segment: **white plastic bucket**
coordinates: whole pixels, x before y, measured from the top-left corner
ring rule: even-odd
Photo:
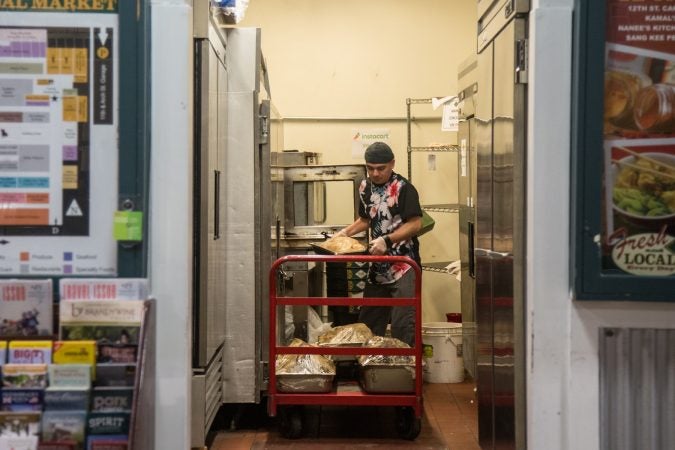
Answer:
[[[424,381],[430,383],[458,383],[464,381],[464,367],[462,355],[462,325],[458,323],[438,322],[424,323],[422,327],[423,355],[426,362],[423,373]]]

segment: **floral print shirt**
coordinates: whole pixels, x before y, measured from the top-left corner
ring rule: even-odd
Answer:
[[[370,179],[366,179],[361,182],[359,189],[360,200],[359,213],[360,217],[368,219],[370,223],[370,229],[371,239],[390,234],[411,217],[422,216],[422,212],[417,191],[409,181],[394,171],[388,181],[382,185],[373,184]],[[372,263],[369,273],[369,279],[370,283],[385,284],[394,282],[402,277],[410,268],[406,263]],[[420,265],[419,244],[417,237],[393,244],[387,251],[386,255],[397,256],[408,256]]]

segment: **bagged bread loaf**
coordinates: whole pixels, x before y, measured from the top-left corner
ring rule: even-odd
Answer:
[[[303,355],[289,354],[281,354],[276,357],[275,371],[278,375],[289,374],[300,374],[317,375],[321,374],[328,375],[335,375],[335,364],[329,359],[320,355],[313,355],[307,354]],[[312,346],[299,339],[293,339],[289,345],[292,347],[309,347]]]
[[[332,328],[324,334],[320,335],[318,341],[319,345],[337,345],[356,344],[361,345],[373,337],[372,331],[363,323],[355,323],[353,324],[339,326]]]

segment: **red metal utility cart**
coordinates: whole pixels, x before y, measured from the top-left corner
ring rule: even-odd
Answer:
[[[409,257],[397,256],[341,255],[336,256],[322,255],[289,255],[278,259],[273,263],[269,273],[270,296],[270,307],[268,412],[271,417],[277,416],[278,408],[281,419],[281,434],[290,438],[298,438],[302,432],[302,417],[298,405],[344,405],[367,406],[390,406],[397,407],[396,430],[402,438],[413,440],[420,432],[422,409],[422,349],[421,326],[421,268]],[[329,347],[301,347],[279,346],[277,338],[277,311],[279,306],[290,305],[362,305],[365,304],[375,306],[415,306],[415,346],[411,348],[371,348],[351,346]],[[353,382],[348,389],[341,389],[339,379],[330,393],[290,393],[278,392],[275,363],[277,354],[361,355],[408,355],[415,356],[414,379],[415,391],[408,394],[398,394],[368,393],[362,390],[353,389]],[[408,298],[365,298],[339,297],[277,297],[278,272],[284,263],[294,262],[369,262],[406,263],[415,271],[415,296]]]

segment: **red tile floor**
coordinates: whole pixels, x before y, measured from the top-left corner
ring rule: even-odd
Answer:
[[[394,426],[395,412],[393,407],[305,407],[304,415],[303,434],[301,438],[292,440],[281,437],[278,431],[277,420],[267,417],[262,406],[251,406],[239,411],[239,417],[233,420],[232,415],[220,414],[214,423],[209,441],[209,450],[289,449],[341,449],[376,448],[478,450],[477,410],[473,380],[467,379],[463,383],[445,384],[424,384],[424,412],[420,435],[413,441],[398,439]]]

